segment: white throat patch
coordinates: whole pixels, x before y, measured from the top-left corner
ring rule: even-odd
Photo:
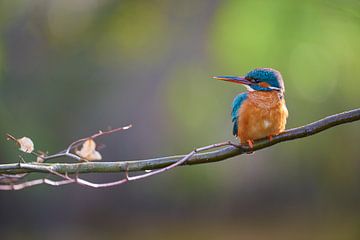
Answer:
[[[247,90],[250,91],[256,91],[249,86],[249,85],[244,85]]]

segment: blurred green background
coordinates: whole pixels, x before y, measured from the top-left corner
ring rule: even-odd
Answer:
[[[359,107],[360,99],[360,4],[359,0],[269,1],[262,0],[232,1],[161,1],[136,0],[122,1],[69,0],[53,1],[40,0],[28,1],[12,1],[0,0],[0,134],[10,133],[18,137],[29,136],[34,140],[36,147],[53,153],[62,149],[74,140],[110,126],[117,127],[131,123],[135,126],[128,131],[102,138],[97,141],[107,147],[101,150],[105,161],[139,159],[186,153],[194,148],[230,139],[235,140],[231,135],[230,107],[233,97],[244,88],[210,79],[212,75],[231,74],[241,75],[256,67],[272,67],[282,72],[286,87],[286,100],[289,111],[288,128],[299,126],[332,114]],[[97,190],[74,185],[60,187],[40,186],[17,192],[0,192],[0,239],[74,239],[125,238],[172,239],[360,239],[360,126],[358,122],[334,128],[311,137],[281,144],[252,154],[213,164],[178,168],[168,173],[120,187]],[[3,139],[0,143],[0,163],[17,162],[19,153],[13,145]],[[86,179],[102,182],[118,179],[118,174],[89,174]]]

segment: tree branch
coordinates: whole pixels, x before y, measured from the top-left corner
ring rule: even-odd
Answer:
[[[235,156],[269,147],[278,143],[300,138],[307,137],[338,125],[360,120],[360,108],[326,117],[318,121],[308,124],[304,126],[288,130],[278,135],[273,137],[271,141],[268,139],[262,139],[255,142],[254,146],[251,150],[246,146],[236,146],[229,142],[216,144],[201,148],[201,150],[207,150],[215,148],[222,147],[218,150],[204,153],[198,153],[194,150],[191,155],[181,155],[157,158],[141,160],[109,162],[93,162],[71,163],[24,163],[0,164],[0,174],[17,174],[37,172],[49,173],[54,172],[61,174],[99,173],[118,172],[125,172],[161,169],[171,165],[179,164],[184,165],[188,165],[208,163],[221,161]],[[54,185],[58,183],[52,182]]]

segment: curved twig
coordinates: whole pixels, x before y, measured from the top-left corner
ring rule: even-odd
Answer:
[[[15,174],[37,172],[49,173],[50,172],[56,172],[62,174],[100,173],[115,172],[126,172],[159,169],[175,164],[187,165],[207,163],[221,161],[235,156],[269,147],[275,144],[282,142],[305,137],[318,133],[334,126],[360,120],[360,108],[326,117],[318,121],[308,124],[304,126],[288,130],[278,135],[273,137],[271,141],[268,139],[262,139],[255,142],[253,149],[250,149],[246,146],[236,146],[229,142],[225,143],[215,144],[205,147],[205,150],[216,148],[220,146],[226,146],[218,150],[204,153],[194,153],[189,157],[185,155],[172,156],[159,158],[140,160],[128,161],[106,162],[61,163],[24,163],[0,164],[0,174]],[[186,159],[185,162],[180,160]]]

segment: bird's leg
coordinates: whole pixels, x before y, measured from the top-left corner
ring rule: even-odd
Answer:
[[[246,140],[247,143],[249,147],[250,151],[246,152],[248,154],[253,154],[253,151],[252,150],[254,146],[254,141],[249,139],[250,140]]]
[[[254,147],[254,143],[253,140],[246,140],[247,144],[248,144],[250,149],[252,149]]]
[[[273,140],[273,136],[271,135],[269,135],[268,138],[269,141],[272,141]]]

